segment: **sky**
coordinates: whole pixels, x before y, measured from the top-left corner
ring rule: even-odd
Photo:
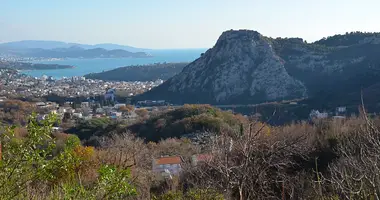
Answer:
[[[264,35],[272,37],[301,37],[309,42],[314,41],[326,36],[354,31],[380,32],[380,23],[379,0],[223,0],[0,0],[0,43],[4,42],[24,40],[54,40],[87,44],[106,43],[113,43],[143,48],[169,49],[174,48],[209,48],[213,46],[222,32],[231,29],[249,29],[258,31]]]

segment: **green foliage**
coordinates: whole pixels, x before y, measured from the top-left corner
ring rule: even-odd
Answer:
[[[42,121],[37,121],[36,115],[32,115],[27,126],[28,133],[26,137],[21,139],[14,136],[14,128],[8,128],[0,135],[0,139],[2,146],[2,158],[0,161],[0,195],[1,199],[31,199],[29,191],[37,190],[41,188],[51,188],[51,191],[47,193],[50,199],[100,199],[119,199],[128,196],[136,195],[136,190],[131,184],[129,169],[118,169],[108,166],[100,167],[98,181],[86,187],[81,182],[81,173],[84,167],[89,167],[89,163],[94,152],[93,147],[82,147],[78,137],[72,135],[68,138],[62,151],[57,152],[55,139],[51,137],[53,124],[57,121],[56,115],[51,115]],[[46,190],[42,192],[46,194]]]
[[[70,149],[74,149],[75,147],[80,146],[81,142],[79,138],[78,137],[74,135],[70,135],[66,142],[65,147],[66,145],[66,148]]]
[[[113,166],[105,165],[100,168],[99,173],[100,178],[99,179],[99,186],[98,186],[100,191],[103,190],[104,194],[102,199],[120,199],[136,195],[137,193],[135,188],[131,186],[130,179],[130,170],[128,169],[119,169]]]
[[[156,200],[224,200],[224,199],[223,195],[211,189],[191,189],[191,190],[184,194],[181,192],[171,192],[171,191],[157,197],[154,197],[151,199]]]
[[[118,128],[118,124],[108,118],[98,118],[94,119],[88,120],[83,120],[78,122],[75,127],[73,127],[68,130],[65,131],[68,133],[75,134],[82,140],[86,140],[93,136],[101,136],[109,134],[113,131],[114,131]]]
[[[146,121],[130,126],[129,129],[134,132],[138,133],[140,137],[146,138],[147,141],[157,141],[168,138],[176,137],[180,137],[185,134],[206,131],[210,131],[215,132],[239,130],[241,125],[245,119],[237,116],[230,112],[223,111],[209,105],[186,105],[182,107],[159,115],[151,118]]]
[[[54,115],[50,115],[47,119],[38,123],[35,114],[30,117],[28,127],[27,125],[28,134],[25,139],[19,139],[15,138],[13,129],[8,129],[5,133],[1,134],[2,152],[2,159],[0,162],[0,196],[4,199],[11,199],[23,194],[28,184],[32,181],[40,181],[44,179],[50,162],[50,159],[53,155],[53,150],[55,147],[55,141],[50,137],[52,129],[52,125],[56,122],[56,118]],[[42,126],[39,125],[41,122]]]
[[[315,42],[315,44],[319,44],[327,46],[348,46],[357,44],[362,40],[368,37],[372,37],[370,36],[376,37],[380,36],[380,33],[362,32],[356,31],[358,32],[352,32],[341,35],[340,34],[328,37]]]

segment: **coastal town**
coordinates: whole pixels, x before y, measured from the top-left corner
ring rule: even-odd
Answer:
[[[163,80],[149,81],[144,82],[140,81],[129,82],[119,81],[107,81],[87,79],[84,77],[79,77],[63,78],[59,80],[55,80],[53,77],[49,77],[45,75],[39,78],[29,76],[22,74],[15,70],[5,69],[0,69],[0,88],[1,86],[0,96],[11,97],[19,96],[25,98],[34,98],[45,97],[49,95],[54,95],[66,98],[103,96],[107,90],[112,88],[123,94],[122,96],[133,96],[144,92],[163,83]]]
[[[16,70],[4,68],[0,70],[0,100],[9,99],[26,99],[27,101],[34,102],[39,110],[44,110],[43,116],[49,113],[57,113],[62,119],[65,113],[71,118],[78,119],[88,119],[104,117],[115,119],[127,119],[136,118],[138,115],[134,112],[136,108],[143,108],[149,112],[157,108],[165,109],[169,103],[162,100],[134,102],[132,107],[129,100],[134,96],[150,90],[165,82],[160,79],[153,81],[135,81],[131,82],[121,81],[107,81],[91,79],[87,79],[84,77],[78,77],[64,78],[57,80],[51,77],[45,75],[39,78],[30,76],[23,74]],[[338,118],[343,118],[349,114],[344,107],[339,107],[331,112],[320,112],[317,110],[310,110],[309,119]],[[234,109],[237,105],[214,105],[225,110]],[[297,106],[297,102],[284,103],[293,106]],[[54,100],[48,98],[54,96]],[[254,115],[261,115],[257,113]]]

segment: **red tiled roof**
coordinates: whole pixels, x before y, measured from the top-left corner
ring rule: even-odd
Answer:
[[[199,155],[195,155],[194,154],[193,159],[195,162],[204,161],[209,161],[211,160],[213,156],[210,154],[197,154]]]
[[[201,154],[197,155],[196,159],[199,161],[208,161],[212,159],[212,155],[210,154]]]
[[[182,162],[182,160],[180,156],[174,156],[170,157],[164,157],[156,159],[156,163],[157,165],[168,164],[181,164]]]

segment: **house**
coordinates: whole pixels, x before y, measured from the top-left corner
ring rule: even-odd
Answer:
[[[103,108],[96,108],[96,113],[99,114],[104,114],[105,112]]]
[[[193,166],[195,166],[201,163],[208,162],[212,159],[212,155],[210,154],[196,154],[198,155],[193,155],[191,158],[191,162]]]
[[[59,107],[57,103],[53,102],[46,102],[45,107],[46,105],[46,109],[47,108],[57,109]]]
[[[333,116],[333,119],[345,119],[347,117],[343,116]]]
[[[52,130],[56,132],[61,131],[63,129],[59,127],[52,127]]]
[[[73,117],[78,118],[82,118],[83,116],[81,112],[75,112],[77,113],[73,113]]]
[[[37,102],[36,105],[38,107],[44,107],[46,105],[45,102]]]
[[[90,106],[89,102],[81,102],[81,108],[88,108]]]
[[[73,102],[65,102],[63,106],[66,107],[71,107],[73,104]]]
[[[164,157],[153,159],[152,167],[152,171],[156,173],[160,174],[164,177],[171,176],[169,175],[173,175],[177,176],[181,172],[182,168],[181,166],[183,162],[183,160],[181,156],[164,156]]]
[[[94,117],[92,115],[89,115],[82,118],[85,120],[90,120]]]
[[[103,106],[103,113],[107,115],[111,115],[111,112],[114,110],[113,107],[105,106]]]
[[[345,115],[347,110],[346,107],[337,107],[336,110],[335,115],[340,116]]]
[[[113,87],[112,89],[108,89],[104,96],[104,99],[107,100],[114,101],[115,99],[115,95],[116,91]]]
[[[65,107],[59,107],[58,112],[58,113],[62,113],[61,114],[68,112],[67,111]]]
[[[121,107],[125,107],[126,105],[127,104],[122,104],[118,103],[120,104],[115,104],[114,107],[115,109],[119,109]]]
[[[337,107],[336,110],[337,112],[342,113],[346,112],[346,107]]]
[[[116,118],[121,117],[122,116],[122,112],[111,112],[110,116]]]
[[[324,112],[320,112],[317,110],[312,110],[309,115],[311,117],[309,118],[314,118],[323,119],[328,117],[328,113]]]

